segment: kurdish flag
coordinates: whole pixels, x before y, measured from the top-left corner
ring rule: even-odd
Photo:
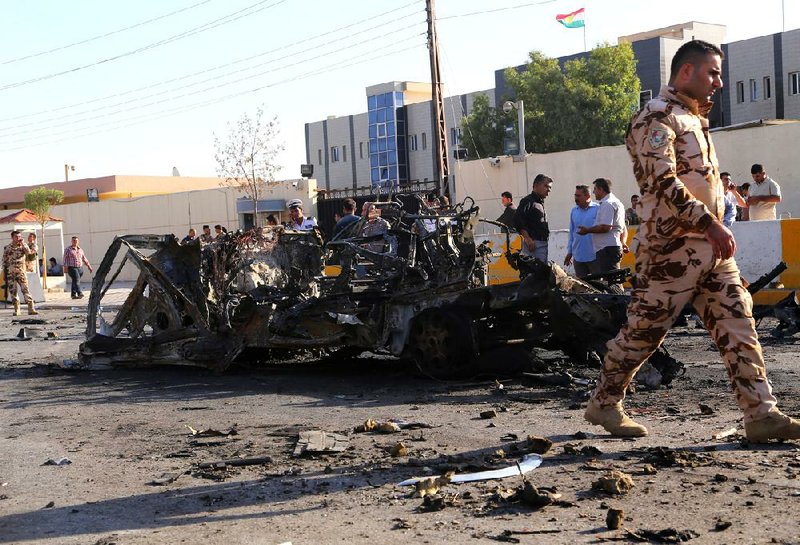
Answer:
[[[556,16],[556,20],[567,28],[577,28],[584,27],[585,23],[584,18],[585,12],[584,8],[581,8],[576,11],[566,14],[560,14]]]

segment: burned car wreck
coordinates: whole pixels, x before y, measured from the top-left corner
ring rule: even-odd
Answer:
[[[488,263],[493,250],[488,242],[476,243],[475,228],[481,221],[478,207],[464,202],[447,211],[428,209],[419,198],[373,203],[368,214],[339,236],[324,244],[318,231],[302,232],[273,227],[228,234],[203,247],[197,242],[180,246],[173,235],[126,235],[115,239],[98,267],[89,301],[87,338],[79,350],[82,363],[136,366],[170,363],[201,366],[220,372],[236,361],[266,361],[309,351],[365,350],[386,352],[411,359],[424,374],[442,378],[472,373],[477,356],[508,346],[523,351],[538,347],[560,350],[578,364],[596,364],[624,320],[628,296],[610,292],[603,281],[583,282],[566,274],[561,268],[509,253],[506,258],[526,273],[523,281],[486,286]],[[101,300],[126,266],[138,270],[138,279],[121,308],[105,309]],[[651,359],[667,384],[683,367],[661,349]]]

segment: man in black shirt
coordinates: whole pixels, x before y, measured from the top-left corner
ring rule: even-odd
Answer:
[[[357,222],[362,218],[356,214],[355,216],[356,203],[352,198],[348,198],[343,201],[343,210],[344,214],[336,223],[333,230],[333,238],[335,238],[348,227]]]
[[[501,199],[504,209],[502,214],[498,217],[496,221],[504,224],[510,228],[514,228],[514,224],[515,208],[513,202],[513,195],[508,191],[504,191],[501,195]]]
[[[544,200],[549,194],[552,188],[553,180],[544,174],[538,174],[534,179],[532,192],[521,200],[515,214],[514,224],[522,239],[522,255],[532,256],[544,262],[548,261],[548,249],[549,229],[544,204]]]

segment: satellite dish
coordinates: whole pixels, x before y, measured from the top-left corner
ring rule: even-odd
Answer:
[[[177,168],[178,167],[173,167],[172,170],[172,176],[180,176],[180,174]]]

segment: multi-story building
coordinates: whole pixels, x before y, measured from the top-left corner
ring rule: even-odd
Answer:
[[[728,43],[722,46],[725,57],[723,68],[723,74],[725,86],[722,91],[723,115],[724,125],[735,125],[761,119],[800,119],[800,28],[795,30]]]
[[[331,190],[394,186],[412,181],[435,180],[436,146],[432,143],[433,127],[430,83],[391,82],[367,88],[367,112],[319,121],[306,124],[306,160],[314,166],[320,189]],[[618,38],[618,43],[630,43],[637,61],[637,73],[641,83],[640,104],[655,96],[669,80],[671,59],[681,45],[693,39],[700,39],[722,46],[725,56],[723,71],[726,85],[718,96],[710,116],[711,127],[718,127],[766,118],[800,118],[800,29],[792,31],[725,44],[726,26],[693,21]],[[462,118],[470,113],[475,96],[486,94],[490,103],[498,107],[506,100],[514,98],[514,93],[506,81],[504,69],[495,70],[495,88],[444,99],[449,157],[459,157]],[[560,64],[589,55],[583,52],[558,58]],[[522,72],[526,64],[514,68]]]

